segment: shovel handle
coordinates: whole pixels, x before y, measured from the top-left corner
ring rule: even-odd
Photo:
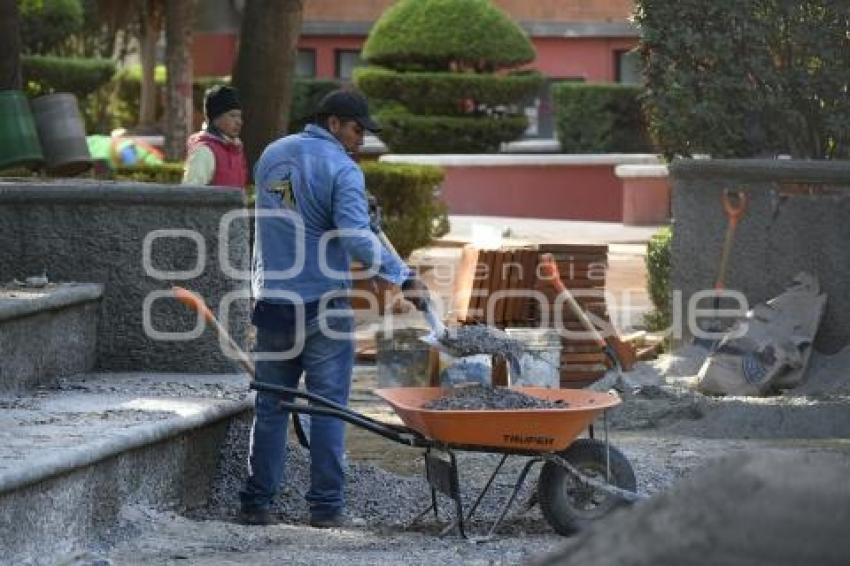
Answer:
[[[172,291],[175,297],[179,301],[194,311],[202,315],[207,322],[212,325],[219,335],[229,346],[236,354],[240,363],[248,372],[252,378],[256,377],[254,364],[250,357],[243,351],[217,319],[211,310],[205,303],[202,297],[184,288],[177,286],[172,286]]]
[[[546,253],[541,256],[541,263],[539,267],[541,277],[552,285],[557,292],[559,296],[563,298],[582,324],[593,336],[595,341],[601,346],[607,346],[607,343],[598,330],[591,322],[580,306],[561,280],[560,274],[556,263],[552,254]]]

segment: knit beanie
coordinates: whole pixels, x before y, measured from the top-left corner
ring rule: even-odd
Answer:
[[[233,109],[241,109],[241,105],[239,101],[236,89],[223,85],[216,85],[211,87],[205,92],[204,105],[204,112],[208,122],[212,122],[217,117]]]

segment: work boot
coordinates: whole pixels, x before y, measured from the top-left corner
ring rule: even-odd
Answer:
[[[363,527],[366,523],[364,519],[352,517],[343,511],[336,514],[328,516],[319,516],[311,514],[309,525],[315,528],[342,528]]]
[[[242,508],[239,513],[238,522],[245,525],[265,526],[275,524],[275,521],[268,509],[251,507],[249,508]]]

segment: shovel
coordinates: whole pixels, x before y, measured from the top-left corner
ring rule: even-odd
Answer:
[[[541,258],[540,273],[542,278],[550,281],[557,292],[559,298],[563,299],[580,322],[591,335],[593,339],[604,351],[611,363],[612,367],[601,380],[597,382],[596,387],[608,388],[604,385],[612,382],[620,390],[625,389],[625,381],[622,372],[624,368],[630,368],[634,362],[634,354],[629,346],[612,336],[606,340],[592,323],[576,300],[562,282],[557,265],[552,254],[543,254]]]
[[[243,351],[230,335],[226,329],[217,319],[211,310],[205,303],[202,297],[184,288],[177,286],[173,286],[172,291],[175,297],[179,301],[194,311],[202,315],[206,322],[212,325],[216,332],[228,345],[232,351],[236,353],[237,360],[250,376],[252,381],[256,381],[256,369],[253,361],[247,353]],[[309,448],[309,442],[305,428],[302,424],[300,415],[293,413],[293,424],[297,439],[304,448]],[[302,418],[308,418],[305,414]]]

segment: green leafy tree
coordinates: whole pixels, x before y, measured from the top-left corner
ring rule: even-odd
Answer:
[[[636,21],[641,29],[640,49],[645,65],[647,93],[645,99],[653,136],[667,157],[707,153],[715,157],[744,157],[786,154],[801,158],[850,158],[850,16],[847,0],[805,0],[795,1],[741,0],[636,0]]]
[[[363,57],[371,66],[355,70],[354,81],[378,108],[378,118],[383,128],[381,137],[393,151],[407,153],[485,152],[498,150],[500,143],[518,138],[528,126],[521,106],[540,89],[542,77],[536,72],[509,72],[514,68],[533,61],[535,53],[530,41],[517,24],[487,0],[401,0],[388,9],[374,25],[363,49]]]
[[[83,8],[79,0],[19,0],[21,35],[23,42],[23,53],[36,55],[51,54],[66,41],[69,36],[76,34],[83,29],[84,15]]]

